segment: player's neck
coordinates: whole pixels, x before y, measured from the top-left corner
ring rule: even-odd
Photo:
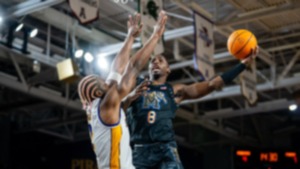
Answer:
[[[156,79],[152,78],[154,79],[149,79],[152,81],[152,85],[161,85],[166,83],[166,77],[160,77]]]

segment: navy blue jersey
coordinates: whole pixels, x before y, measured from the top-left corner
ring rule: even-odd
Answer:
[[[152,143],[157,142],[165,142],[174,141],[174,134],[172,121],[175,116],[175,112],[177,108],[177,104],[175,102],[173,89],[171,85],[166,83],[162,85],[152,85],[148,86],[149,90],[132,103],[128,109],[127,116],[128,114],[127,121],[130,129],[131,135],[131,141],[136,144]]]

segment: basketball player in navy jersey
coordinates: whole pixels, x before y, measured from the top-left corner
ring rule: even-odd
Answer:
[[[83,78],[78,85],[78,92],[82,103],[87,114],[91,141],[96,155],[97,163],[99,169],[133,169],[135,168],[132,163],[132,156],[131,149],[129,145],[129,132],[126,123],[126,119],[124,111],[121,108],[121,101],[134,87],[136,82],[136,78],[138,74],[147,63],[149,61],[151,54],[164,31],[167,17],[164,11],[162,11],[156,24],[153,32],[151,36],[145,44],[133,57],[129,59],[129,52],[134,39],[139,33],[141,29],[138,25],[139,19],[139,15],[134,18],[134,22],[131,17],[128,23],[129,27],[134,27],[132,32],[129,28],[129,36],[121,50],[113,62],[113,68],[106,81],[95,75],[90,75]]]
[[[168,76],[171,72],[167,61],[165,57],[161,55],[156,56],[150,61],[149,68],[149,72],[151,84],[146,87],[142,85],[138,86],[127,98],[124,102],[124,106],[127,107],[127,123],[128,121],[131,137],[131,141],[134,145],[133,156],[133,162],[136,168],[141,169],[179,169],[183,168],[177,152],[177,146],[174,138],[174,134],[172,122],[175,116],[176,109],[178,104],[185,100],[201,98],[215,90],[222,88],[223,85],[232,82],[234,78],[238,76],[255,58],[258,52],[258,47],[253,49],[251,54],[239,64],[227,72],[208,81],[195,83],[190,85],[180,84],[171,85],[166,82]]]

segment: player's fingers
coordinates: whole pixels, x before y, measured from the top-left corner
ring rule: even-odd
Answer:
[[[167,13],[163,10],[162,9],[160,13],[161,17],[164,17],[166,14]]]
[[[252,59],[254,59],[256,57],[257,53],[257,48],[256,47],[252,49]]]
[[[145,86],[147,86],[147,81],[143,81],[137,88],[137,90],[139,90]]]
[[[161,12],[160,10],[158,21],[158,23],[162,23],[161,22],[163,18],[164,12],[163,9]]]
[[[132,22],[134,25],[136,22],[136,16],[137,18],[136,11],[133,15]]]
[[[163,20],[164,16],[162,15],[161,15],[158,22],[159,25],[162,25]]]
[[[161,18],[162,18],[161,20],[162,24],[161,22],[162,25],[165,21],[167,17],[166,12],[164,11],[162,11]]]
[[[255,50],[256,54],[257,56],[259,52],[259,46],[256,46],[256,52]]]
[[[143,90],[142,88],[138,90],[135,92],[136,95],[140,93],[142,93],[147,90]]]
[[[135,95],[135,97],[138,97],[142,95],[143,94],[142,90],[141,92],[137,92]]]
[[[254,48],[251,48],[250,51],[251,55],[249,56],[253,56],[254,52]]]
[[[135,16],[135,24],[138,25],[139,23],[140,14],[138,13],[136,13]]]
[[[129,19],[127,22],[127,26],[129,29],[130,25],[131,25]]]
[[[129,15],[129,20],[131,25],[135,24],[132,22],[134,22],[132,16],[133,15]]]
[[[139,26],[139,32],[141,32],[143,27],[143,23],[142,22]]]
[[[149,85],[149,81],[144,81],[141,86],[141,88],[147,87]]]
[[[167,21],[168,17],[166,16],[164,16],[162,21],[162,25],[165,25]]]
[[[165,30],[165,26],[162,26],[160,29],[160,34],[162,35],[163,34]]]
[[[143,86],[141,90],[144,91],[145,91],[149,88],[147,86]]]

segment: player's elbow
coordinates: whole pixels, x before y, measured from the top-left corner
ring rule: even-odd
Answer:
[[[214,90],[218,90],[222,88],[224,84],[224,83],[221,77],[219,76],[209,81],[209,85],[208,86],[209,90],[213,91]]]

